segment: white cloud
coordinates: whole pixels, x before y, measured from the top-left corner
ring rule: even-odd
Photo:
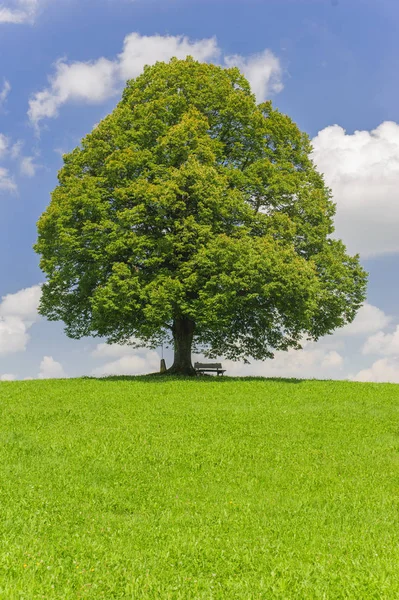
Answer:
[[[40,366],[40,370],[38,376],[39,379],[44,379],[65,378],[66,376],[65,372],[62,366],[59,362],[55,361],[52,356],[44,356],[41,362]]]
[[[0,109],[5,102],[10,91],[11,91],[11,87],[10,83],[6,80],[4,80],[3,88],[0,92]]]
[[[99,343],[94,350],[91,355],[96,358],[119,358],[128,355],[134,355],[135,353],[134,349],[126,345]]]
[[[315,343],[311,342],[303,342],[303,350],[295,350],[291,349],[286,352],[279,351],[275,353],[275,358],[270,360],[262,361],[255,361],[248,365],[232,361],[226,360],[222,361],[223,367],[227,370],[226,375],[233,376],[291,377],[296,378],[316,378],[320,379],[339,378],[344,364],[344,357],[334,349],[330,349],[333,344],[328,343],[324,346],[322,342]]]
[[[197,60],[201,62],[218,59],[221,51],[218,46],[216,38],[209,38],[196,41],[191,41],[185,36],[163,36],[159,35],[147,36],[142,36],[135,32],[128,35],[125,39],[122,53],[118,56],[117,63],[120,79],[124,81],[130,78],[134,78],[138,76],[146,65],[152,65],[159,61],[168,61],[173,57],[184,59],[187,55],[191,55]]]
[[[283,90],[282,77],[282,70],[279,59],[269,50],[267,49],[260,53],[247,57],[243,57],[239,55],[226,56],[224,60],[227,67],[236,66],[240,69],[250,82],[252,90],[255,94],[259,103],[269,97],[271,93],[278,93]]]
[[[68,63],[64,60],[59,60],[55,65],[55,73],[49,79],[50,86],[30,98],[28,116],[36,128],[42,119],[56,117],[61,106],[68,102],[75,101],[89,103],[99,103],[119,92],[127,79],[137,77],[142,71],[145,65],[152,65],[158,61],[169,61],[172,57],[185,58],[188,54],[200,61],[220,60],[221,52],[215,37],[193,41],[185,36],[143,36],[137,33],[132,33],[125,37],[122,51],[113,62],[103,57],[91,62],[80,62]],[[241,56],[225,56],[224,61],[226,66],[236,65],[242,68],[253,86],[259,100],[263,100],[268,93],[282,91],[280,62],[269,49],[259,54],[245,58]]]
[[[14,316],[4,317],[0,317],[0,354],[2,355],[11,354],[17,352],[24,351],[29,340],[29,336],[27,332],[28,326],[19,318]]]
[[[365,303],[359,310],[353,322],[336,331],[333,336],[343,336],[364,335],[375,332],[386,327],[392,320],[392,318],[384,313],[381,309],[371,304]]]
[[[23,176],[29,177],[33,177],[36,173],[36,171],[38,167],[39,166],[32,161],[34,161],[34,157],[30,156],[26,157],[21,158],[20,166],[20,171]]]
[[[362,369],[355,375],[350,376],[349,378],[357,381],[384,382],[388,382],[399,383],[399,325],[397,325],[394,331],[390,333],[386,333],[382,330],[391,320],[390,318],[385,324],[381,318],[381,328],[366,339],[362,346],[361,351],[361,355],[380,355],[384,357],[375,361],[369,368]]]
[[[97,357],[101,356],[120,357],[115,360],[96,368],[92,371],[92,375],[98,377],[114,375],[134,375],[145,374],[159,371],[160,363],[160,356],[153,350],[147,350],[135,351],[130,348],[113,345],[108,347],[113,349],[110,354],[104,354],[105,348],[100,349],[97,354],[93,353]],[[106,346],[106,344],[102,344],[98,346]],[[122,349],[125,351],[121,356]]]
[[[3,134],[0,133],[0,158],[2,158],[5,154],[7,150],[9,145],[9,141],[7,137]]]
[[[88,63],[77,62],[69,64],[61,60],[56,63],[56,71],[54,76],[50,77],[50,87],[38,93],[30,100],[28,115],[31,121],[36,124],[44,118],[50,118],[58,116],[58,108],[69,101],[81,101],[89,103],[96,103],[101,102],[115,93],[115,64],[103,57],[94,62]]]
[[[19,157],[23,146],[23,142],[19,141],[17,141],[17,142],[13,144],[10,151],[10,155],[12,159],[15,159]]]
[[[16,376],[12,374],[4,374],[0,376],[0,381],[14,381],[16,378]]]
[[[8,169],[4,168],[5,167],[0,167],[0,193],[3,189],[5,191],[14,192],[18,189],[14,181],[12,176],[9,173]]]
[[[34,287],[24,289],[14,294],[9,294],[3,297],[0,306],[0,354],[4,355],[24,351],[30,338],[28,331],[31,326],[38,318],[37,308],[40,297],[40,286],[32,286]]]
[[[3,297],[0,306],[0,316],[5,317],[11,316],[20,318],[29,322],[35,322],[38,318],[38,307],[41,295],[41,285],[36,285],[31,287],[23,289],[13,294],[9,294]]]
[[[397,233],[399,228],[399,124],[387,120],[372,131],[356,131],[350,135],[342,127],[335,125],[323,129],[312,141],[314,149],[313,158],[319,170],[325,174],[326,183],[333,191],[334,199],[337,204],[336,227],[337,236],[342,238],[350,252],[359,252],[364,258],[389,253],[399,252],[399,237]]]
[[[0,158],[3,158],[6,154],[13,160],[19,159],[19,168],[21,175],[28,177],[32,177],[36,174],[36,170],[40,167],[35,163],[35,156],[23,156],[22,154],[23,142],[19,140],[11,145],[9,138],[3,134],[0,134]]]
[[[19,159],[19,170],[21,175],[27,177],[33,177],[40,166],[35,163],[35,156],[22,156],[21,153],[23,144],[20,140],[12,144],[9,138],[0,132],[0,159],[4,159],[6,158],[14,160]],[[0,190],[15,192],[17,190],[17,186],[12,175],[8,169],[0,166]]]
[[[391,356],[395,355],[399,357],[399,324],[393,333],[388,334],[380,331],[368,338],[363,346],[362,351],[363,354],[379,354],[385,356]]]
[[[399,383],[399,359],[395,360],[384,358],[374,362],[370,368],[359,371],[356,375],[350,378],[355,381],[368,382],[376,382],[383,383],[381,382]]]
[[[14,192],[18,189],[12,176],[7,168],[0,166],[0,191]],[[6,158],[9,152],[10,148],[10,141],[8,137],[0,132],[0,159]]]
[[[336,351],[329,351],[323,358],[321,362],[321,367],[323,368],[327,368],[340,367],[343,365],[344,361],[343,357]]]
[[[21,24],[27,22],[32,22],[36,13],[38,6],[38,0],[6,0],[6,2],[0,5],[0,23],[6,23]]]

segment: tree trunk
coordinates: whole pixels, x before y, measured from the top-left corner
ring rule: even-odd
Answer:
[[[191,361],[191,351],[195,326],[195,323],[191,320],[184,317],[174,319],[172,329],[174,344],[174,363],[167,371],[168,374],[188,375],[196,375],[195,371]]]

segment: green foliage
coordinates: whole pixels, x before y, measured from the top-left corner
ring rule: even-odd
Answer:
[[[177,379],[160,377],[125,380],[73,380],[0,383],[1,420],[0,425],[0,598],[6,600],[117,600],[339,600],[392,600],[399,597],[399,540],[398,439],[399,386],[342,382],[295,381],[217,378]]]
[[[311,150],[309,138],[286,116],[275,110],[269,102],[257,106],[248,83],[236,68],[226,69],[188,59],[148,66],[136,80],[129,81],[115,110],[87,135],[80,146],[66,156],[49,207],[38,222],[39,238],[36,247],[46,279],[40,311],[51,320],[64,320],[68,336],[100,335],[113,342],[127,342],[133,337],[142,344],[155,346],[170,337],[171,326],[179,318],[195,322],[194,345],[208,355],[240,359],[273,357],[273,350],[299,346],[303,335],[315,340],[352,320],[365,297],[366,276],[357,257],[347,256],[344,245],[332,239],[334,208],[330,193],[309,157]]]

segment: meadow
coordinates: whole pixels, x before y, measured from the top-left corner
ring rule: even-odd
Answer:
[[[399,599],[399,385],[325,381],[214,378],[178,379],[158,377],[3,382],[0,387],[0,600],[58,599],[246,599]]]

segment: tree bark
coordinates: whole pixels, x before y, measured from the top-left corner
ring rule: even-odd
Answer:
[[[195,375],[196,373],[191,361],[191,353],[195,324],[193,320],[183,317],[174,319],[172,329],[174,344],[174,361],[172,366],[167,371],[168,374],[188,375]]]

